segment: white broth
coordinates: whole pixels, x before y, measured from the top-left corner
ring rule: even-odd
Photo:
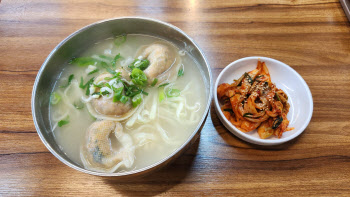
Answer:
[[[114,70],[122,67],[127,70],[129,65],[133,64],[135,59],[144,57],[135,57],[139,48],[157,43],[165,43],[164,46],[171,45],[175,49],[178,66],[172,75],[173,79],[168,78],[163,81],[158,81],[153,88],[149,82],[142,91],[147,93],[139,93],[142,98],[142,102],[130,110],[130,116],[119,121],[122,127],[121,133],[125,136],[131,138],[128,148],[123,147],[123,143],[112,134],[108,135],[107,145],[112,148],[106,150],[113,154],[124,151],[124,149],[133,149],[127,153],[130,158],[128,165],[124,158],[118,160],[107,160],[114,163],[112,168],[102,168],[87,161],[89,152],[85,150],[87,143],[89,127],[97,121],[109,120],[114,121],[114,115],[101,114],[97,111],[90,111],[95,106],[91,104],[93,97],[92,91],[97,91],[98,99],[107,99],[109,95],[113,96],[114,92],[103,95],[102,87],[98,93],[99,87],[90,88],[90,93],[86,95],[87,86],[83,89],[79,85],[82,77],[84,86],[90,78],[96,77],[106,72],[105,68],[95,64],[80,66],[67,63],[54,87],[52,95],[56,95],[60,100],[55,102],[55,98],[51,95],[49,112],[51,127],[57,143],[63,152],[72,160],[83,167],[96,171],[108,172],[112,171],[119,172],[129,171],[143,168],[153,164],[163,159],[172,153],[186,141],[197,126],[204,112],[207,99],[207,92],[201,72],[195,60],[186,52],[179,49],[167,41],[154,37],[144,35],[130,34],[123,43],[116,45],[114,37],[97,43],[84,51],[79,57],[91,57],[98,60],[109,62],[118,54],[122,57],[116,61],[116,67],[109,67]],[[101,147],[95,147],[101,152],[96,163],[107,161],[100,159],[107,155],[102,152]],[[71,75],[74,75],[69,85],[68,80]],[[183,75],[179,72],[179,70],[183,70]],[[89,155],[95,159],[95,155]],[[88,75],[92,71],[96,72]],[[126,95],[125,89],[123,95]],[[125,165],[121,165],[123,161]]]

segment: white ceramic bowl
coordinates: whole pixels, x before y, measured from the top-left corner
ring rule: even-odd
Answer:
[[[260,145],[275,145],[283,143],[293,139],[302,133],[309,123],[311,119],[313,111],[313,99],[309,88],[304,80],[296,71],[286,64],[274,59],[265,57],[247,57],[235,61],[231,63],[226,67],[223,70],[219,75],[214,86],[214,103],[216,112],[220,120],[229,131],[238,137],[248,142]],[[241,75],[256,68],[258,60],[265,62],[269,70],[272,82],[276,84],[277,88],[282,89],[288,96],[288,101],[290,105],[290,110],[287,117],[290,122],[288,127],[294,127],[295,129],[290,131],[284,132],[281,138],[273,137],[261,140],[256,130],[246,133],[239,130],[226,119],[220,108],[221,105],[218,100],[217,95],[217,86],[223,83],[233,83],[233,79],[238,79]]]

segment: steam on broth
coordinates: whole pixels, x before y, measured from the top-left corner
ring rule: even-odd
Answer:
[[[104,40],[93,45],[77,58],[72,59],[65,67],[58,79],[50,98],[50,116],[51,126],[56,141],[61,149],[71,160],[88,169],[103,172],[121,172],[144,168],[165,158],[177,149],[186,141],[198,124],[205,109],[206,97],[206,91],[201,73],[194,59],[185,50],[180,50],[170,42],[151,36],[130,34]]]

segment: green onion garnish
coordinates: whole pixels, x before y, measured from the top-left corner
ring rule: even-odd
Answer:
[[[111,80],[117,78],[116,74],[115,76],[111,77],[105,77],[104,80]]]
[[[86,88],[84,86],[84,84],[83,77],[81,77],[79,87],[82,89]]]
[[[114,39],[114,44],[117,46],[119,46],[125,42],[126,40],[127,35],[126,34],[122,34],[122,35],[116,37],[115,41]]]
[[[112,89],[112,88],[109,83],[105,83],[105,86],[111,89]]]
[[[169,83],[165,83],[159,86],[157,87],[163,87],[169,85]]]
[[[60,88],[64,88],[68,87],[71,83],[72,79],[73,81],[74,75],[75,74],[71,74],[68,79],[68,81],[66,85],[59,86]]]
[[[132,104],[134,108],[138,106],[142,101],[142,97],[141,94],[139,94],[135,95],[132,99]]]
[[[120,103],[121,102],[125,104],[129,99],[129,97],[123,95],[120,99]]]
[[[118,88],[115,89],[114,87],[113,90],[115,93],[113,98],[113,102],[115,102],[120,101],[120,100],[122,96],[122,92],[124,88],[125,87],[122,87]]]
[[[132,71],[131,75],[132,79],[132,82],[136,85],[141,86],[145,86],[147,83],[147,77],[143,71],[137,68],[134,68]]]
[[[99,69],[96,69],[92,71],[87,74],[89,75],[93,74],[99,71]]]
[[[144,70],[148,67],[150,63],[149,60],[146,59],[142,60],[137,59],[135,60],[134,61],[131,65],[127,66],[131,69],[137,68],[143,71]]]
[[[159,79],[155,78],[152,83],[151,86],[154,87],[158,81],[158,80]]]
[[[170,89],[170,87],[166,93],[167,97],[176,97],[180,96],[180,93],[181,91],[177,89]]]
[[[159,88],[158,92],[159,102],[161,102],[165,99],[164,88]]]
[[[94,88],[95,87],[102,88],[104,85],[104,83],[99,84],[95,84],[93,83]]]
[[[141,93],[147,96],[149,95],[149,93],[142,90]]]
[[[185,75],[184,74],[184,69],[180,69],[178,72],[178,77]]]
[[[85,89],[89,84],[91,80],[92,82],[94,79],[95,78],[91,78],[84,86],[83,78],[82,76],[80,82],[79,86],[81,89]]]
[[[132,97],[137,94],[141,93],[141,89],[140,89],[135,85],[128,85],[125,83],[123,83],[126,91],[125,90],[125,95],[131,97]]]
[[[68,115],[65,119],[61,120],[58,122],[58,126],[61,127],[64,125],[65,125],[69,123],[69,117]]]
[[[61,99],[61,97],[58,93],[54,92],[52,92],[50,96],[50,103],[53,105],[55,105],[59,103]]]
[[[115,68],[117,60],[120,58],[121,58],[121,56],[119,52],[114,58],[112,62],[111,63],[113,68]]]
[[[92,94],[92,96],[97,95],[101,95],[101,93],[100,92],[96,92]]]
[[[103,62],[101,62],[101,66],[107,70],[108,73],[109,71],[109,73],[114,75],[117,74],[117,73],[108,66],[107,63]]]
[[[105,95],[110,94],[110,92],[106,90],[102,92],[100,92],[101,95]]]
[[[83,77],[81,77],[80,83],[79,87],[82,89],[85,89],[87,86],[86,93],[87,96],[90,95],[90,85],[93,84],[94,78],[95,77],[91,78],[84,86]]]
[[[93,65],[99,61],[91,57],[80,57],[78,58],[74,58],[69,61],[69,64],[77,64],[77,65],[82,67],[84,66]]]

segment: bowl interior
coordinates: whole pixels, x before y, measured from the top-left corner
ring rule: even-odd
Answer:
[[[203,54],[196,44],[186,34],[176,27],[160,21],[151,19],[135,17],[131,18],[122,18],[112,19],[95,23],[85,27],[70,35],[55,48],[46,59],[38,73],[33,89],[32,96],[32,112],[35,125],[39,135],[45,145],[56,157],[69,166],[81,171],[95,175],[108,176],[119,176],[136,173],[132,171],[125,173],[116,173],[110,174],[93,172],[84,169],[66,156],[61,150],[56,143],[49,124],[49,96],[64,66],[71,58],[79,55],[86,48],[101,40],[124,33],[129,34],[142,34],[154,36],[168,40],[181,48],[192,49],[186,51],[197,61],[200,70],[204,79],[204,84],[206,88],[207,102],[206,108],[196,129],[185,143],[177,150],[173,154],[190,142],[197,132],[204,121],[210,105],[211,91],[211,77],[210,68]],[[167,160],[173,155],[171,155],[163,160],[155,164],[155,166]],[[137,171],[144,171],[144,168]]]
[[[218,110],[219,115],[223,117],[231,128],[227,128],[231,131],[234,129],[234,134],[239,134],[242,139],[242,137],[253,143],[264,145],[265,144],[278,144],[292,139],[300,134],[306,127],[311,119],[313,108],[313,103],[311,93],[306,83],[300,75],[293,69],[287,65],[279,61],[270,58],[260,57],[247,57],[249,58],[244,58],[231,63],[221,72],[216,82],[214,90],[216,107],[220,107],[216,94],[218,85],[224,83],[233,83],[233,79],[237,79],[243,74],[256,68],[258,60],[265,62],[269,70],[272,82],[276,84],[277,88],[282,89],[288,96],[288,101],[290,105],[290,110],[287,117],[290,122],[289,127],[294,127],[294,130],[285,132],[280,139],[274,136],[267,139],[261,139],[256,131],[256,130],[246,133],[239,130],[226,120],[221,110]]]

